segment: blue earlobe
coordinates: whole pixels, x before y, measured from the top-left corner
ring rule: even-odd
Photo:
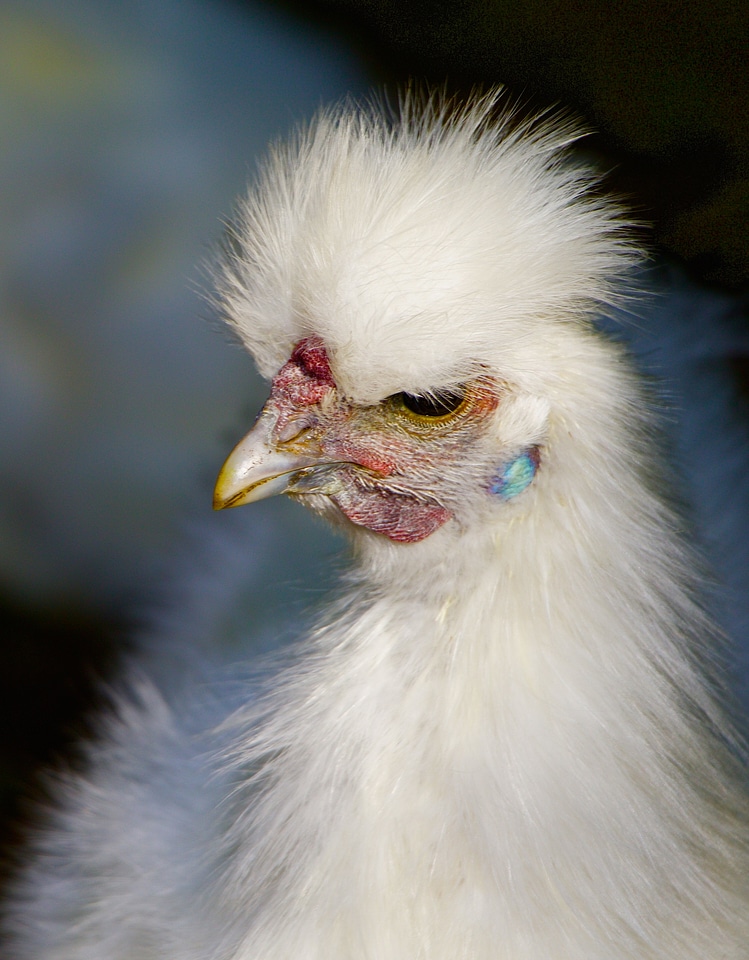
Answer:
[[[529,486],[533,479],[540,463],[540,455],[537,447],[532,447],[513,460],[501,466],[499,472],[492,480],[489,488],[491,493],[505,500],[511,499],[521,493]]]

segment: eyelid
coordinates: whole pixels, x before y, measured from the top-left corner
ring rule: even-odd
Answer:
[[[466,400],[466,390],[439,390],[425,395],[411,394],[405,391],[399,395],[400,402],[413,414],[430,418],[441,418],[456,412]]]
[[[475,379],[445,389],[455,393],[459,388],[465,397],[456,410],[441,417],[420,416],[411,412],[400,402],[401,392],[389,396],[369,409],[380,424],[388,423],[414,436],[426,437],[435,433],[446,434],[480,422],[497,408],[501,401],[504,386],[488,376],[480,375]]]
[[[428,427],[441,425],[449,422],[461,416],[470,405],[470,400],[472,392],[469,386],[460,385],[420,395],[402,391],[388,397],[383,401],[392,411],[397,416],[409,423]],[[409,407],[406,402],[406,398],[411,398],[416,407],[421,399],[428,407],[431,400],[438,406],[440,396],[444,397],[445,410],[441,413],[426,412],[422,413]]]

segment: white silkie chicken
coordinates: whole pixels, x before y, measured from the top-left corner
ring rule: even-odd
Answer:
[[[31,960],[651,960],[736,960],[749,957],[749,814],[740,752],[721,713],[707,653],[714,633],[699,604],[695,564],[661,495],[647,407],[621,348],[594,331],[592,321],[622,294],[636,255],[623,235],[619,211],[593,194],[591,173],[567,152],[573,133],[565,124],[513,125],[490,96],[456,111],[436,101],[390,122],[374,110],[325,112],[293,144],[274,153],[238,216],[220,285],[226,313],[273,387],[253,431],[232,452],[216,484],[216,506],[225,508],[284,491],[345,527],[353,538],[357,562],[338,601],[298,651],[231,721],[200,740],[142,687],[140,701],[114,718],[86,776],[73,782],[12,902],[15,957]]]

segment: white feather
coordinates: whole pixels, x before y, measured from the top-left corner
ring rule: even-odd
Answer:
[[[696,566],[663,499],[646,403],[621,348],[593,331],[592,319],[618,297],[635,256],[622,236],[617,209],[592,197],[590,173],[567,155],[571,130],[551,124],[515,129],[507,116],[494,123],[491,96],[454,113],[435,101],[422,113],[407,103],[403,122],[390,124],[374,110],[326,112],[289,146],[275,152],[241,211],[221,289],[227,313],[266,376],[277,372],[299,340],[311,334],[325,341],[336,381],[351,401],[370,405],[397,391],[425,392],[487,373],[506,388],[475,461],[446,482],[459,504],[453,520],[419,543],[397,544],[364,530],[356,535],[357,564],[335,603],[289,664],[247,690],[247,704],[217,728],[220,705],[208,703],[189,720],[142,684],[138,703],[113,720],[86,778],[73,782],[16,897],[17,957],[41,960],[292,960],[736,960],[749,956],[749,861],[745,775],[732,734],[719,709],[709,651],[716,634],[700,607]],[[477,488],[479,458],[525,445],[541,445],[542,464],[530,488],[508,503]]]

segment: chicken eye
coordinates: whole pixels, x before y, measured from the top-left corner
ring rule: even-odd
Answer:
[[[465,393],[459,390],[448,390],[423,396],[411,394],[404,392],[395,395],[394,399],[410,412],[418,416],[428,418],[441,418],[457,411],[465,399]]]

